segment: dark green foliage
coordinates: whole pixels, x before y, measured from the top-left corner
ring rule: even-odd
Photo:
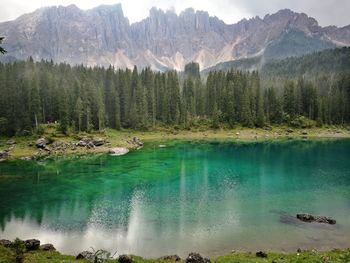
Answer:
[[[18,238],[16,238],[12,243],[10,248],[15,252],[15,257],[14,261],[17,263],[22,263],[24,259],[24,254],[26,251],[25,242],[21,240]]]
[[[154,128],[158,124],[169,125],[189,129],[203,122],[214,128],[222,126],[231,127],[238,125],[250,127],[262,127],[266,125],[285,123],[292,126],[303,127],[325,124],[350,124],[350,74],[346,72],[335,74],[329,79],[325,74],[313,81],[302,78],[285,80],[285,78],[275,82],[274,87],[264,88],[261,84],[261,75],[257,72],[227,71],[210,72],[205,84],[199,77],[187,76],[181,84],[176,71],[161,73],[145,68],[140,73],[136,67],[132,70],[116,70],[112,67],[104,68],[88,68],[81,66],[72,67],[66,64],[56,64],[44,61],[39,62],[29,61],[0,64],[0,135],[41,134],[42,124],[58,122],[60,132],[65,133],[71,130],[75,132],[100,130],[106,127],[116,129],[128,128],[145,130]]]
[[[200,79],[200,67],[198,63],[192,62],[190,63],[185,65],[185,67],[184,72],[186,77],[190,77],[194,79]]]

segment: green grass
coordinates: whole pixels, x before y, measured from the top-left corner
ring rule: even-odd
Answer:
[[[255,256],[255,253],[245,253],[237,252],[214,258],[211,258],[211,262],[220,263],[256,263],[262,262],[289,263],[297,263],[301,262],[310,263],[339,263],[350,263],[350,249],[346,250],[334,250],[326,252],[310,251],[306,251],[299,253],[268,253],[267,258],[260,258]],[[88,262],[84,260],[75,260],[74,256],[63,255],[58,252],[50,252],[37,250],[39,251],[28,252],[24,254],[24,263],[44,263],[48,262],[52,263]],[[9,263],[14,262],[14,253],[11,249],[0,246],[0,263]],[[156,259],[144,259],[140,257],[133,256],[134,263],[162,263],[171,262],[173,261],[168,261]],[[113,260],[109,260],[106,262],[118,262],[114,259]]]

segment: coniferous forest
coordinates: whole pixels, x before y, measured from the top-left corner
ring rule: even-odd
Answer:
[[[62,133],[97,130],[106,128],[119,129],[126,128],[142,130],[149,130],[161,125],[168,125],[184,129],[203,124],[212,128],[241,126],[250,127],[262,127],[270,125],[284,124],[296,127],[304,127],[328,124],[350,124],[350,75],[345,72],[333,75],[330,82],[328,77],[323,76],[317,81],[310,81],[301,76],[297,79],[283,78],[263,88],[259,72],[227,71],[210,72],[205,81],[200,79],[198,65],[193,63],[186,66],[185,75],[172,71],[164,73],[155,72],[147,68],[140,70],[136,68],[123,70],[110,67],[106,69],[101,67],[89,68],[82,66],[73,66],[44,61],[38,62],[30,60],[0,64],[0,135],[22,135],[29,134],[40,128],[40,124],[58,122]],[[319,85],[326,79],[328,79],[327,85]]]

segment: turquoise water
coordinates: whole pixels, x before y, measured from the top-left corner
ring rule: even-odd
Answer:
[[[64,253],[73,254],[94,247],[120,253],[131,253],[147,257],[155,257],[176,253],[182,256],[194,250],[210,257],[234,250],[260,250],[295,251],[298,247],[324,249],[350,247],[350,140],[330,141],[293,141],[246,143],[220,142],[159,142],[167,148],[159,148],[157,143],[149,144],[143,149],[119,157],[107,155],[31,162],[20,161],[0,163],[0,238],[37,238],[44,242],[53,243],[58,250]],[[337,221],[337,225],[310,224],[297,221],[293,217],[298,211],[334,217]]]

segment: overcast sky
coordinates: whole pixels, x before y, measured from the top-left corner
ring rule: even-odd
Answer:
[[[331,25],[344,26],[350,24],[350,0],[9,0],[11,1],[2,0],[0,12],[0,21],[12,20],[24,13],[29,13],[40,7],[46,6],[59,5],[65,6],[70,4],[74,4],[83,9],[89,9],[102,4],[110,4],[121,3],[123,8],[124,14],[129,18],[130,22],[134,22],[139,21],[147,16],[151,7],[155,6],[164,10],[173,9],[178,13],[188,7],[192,7],[196,10],[201,10],[208,11],[210,15],[218,17],[227,23],[234,23],[244,18],[249,18],[257,15],[262,17],[266,14],[270,14],[284,8],[288,8],[298,12],[303,12],[317,19],[320,25],[324,26]]]

